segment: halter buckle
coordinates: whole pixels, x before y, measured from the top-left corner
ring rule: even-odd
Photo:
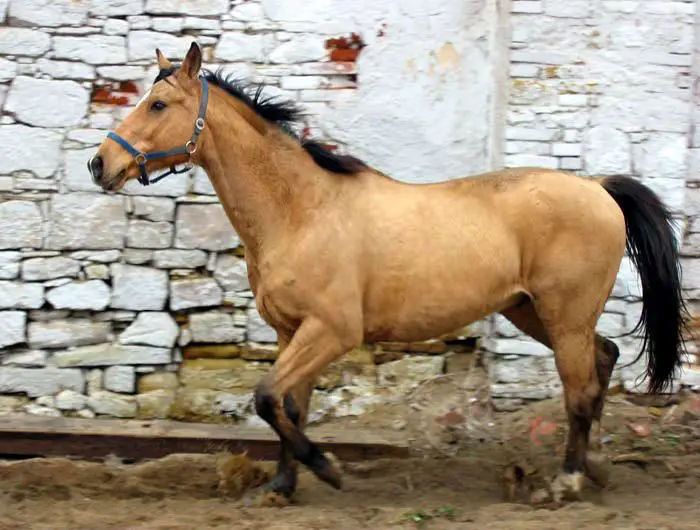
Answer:
[[[201,132],[205,127],[205,122],[203,118],[199,117],[196,121],[195,123],[195,127],[197,130]]]
[[[191,140],[189,140],[185,145],[186,150],[189,155],[193,155],[197,150],[197,145],[195,141]]]
[[[147,157],[144,153],[140,153],[136,155],[135,154],[134,158],[137,165],[141,166],[145,165],[147,161]]]

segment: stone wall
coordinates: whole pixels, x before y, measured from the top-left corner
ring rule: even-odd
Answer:
[[[148,188],[132,182],[122,194],[106,194],[91,183],[85,163],[95,148],[140,97],[155,76],[155,47],[180,60],[194,38],[203,46],[207,66],[220,67],[269,85],[268,91],[302,102],[310,114],[301,132],[358,152],[381,169],[406,179],[419,172],[434,180],[486,169],[501,150],[489,131],[499,108],[498,72],[483,74],[506,48],[497,46],[499,28],[495,2],[439,0],[428,8],[423,1],[404,2],[359,0],[353,2],[188,0],[0,0],[0,259],[0,410],[26,410],[32,414],[228,420],[250,416],[251,388],[276,358],[275,333],[259,318],[249,286],[242,249],[203,172],[172,176]],[[354,352],[329,370],[320,381],[312,418],[357,413],[372,403],[402,396],[418,380],[466,366],[468,345],[443,341],[409,345],[387,344]],[[434,114],[447,116],[436,124]]]
[[[691,304],[700,297],[699,188],[694,172],[699,160],[697,80],[700,39],[695,2],[635,0],[433,0],[53,0],[0,0],[0,381],[0,410],[25,410],[34,414],[226,420],[251,417],[250,389],[276,358],[275,335],[256,312],[238,239],[226,219],[205,174],[200,171],[170,177],[148,189],[132,182],[121,194],[105,194],[90,182],[85,164],[96,146],[140,97],[155,75],[155,48],[180,59],[194,38],[204,47],[206,63],[267,84],[267,91],[302,102],[309,114],[299,133],[325,140],[408,182],[429,182],[462,176],[501,166],[537,165],[593,174],[633,174],[658,191],[677,215],[679,234],[684,235],[685,288]],[[440,373],[462,371],[472,364],[470,336],[482,336],[495,399],[504,409],[560,391],[551,352],[523,337],[502,318],[491,318],[456,335],[421,344],[384,344],[355,351],[325,374],[314,398],[314,422],[332,415],[355,414],[376,402],[403,397],[417,382]],[[640,310],[637,276],[626,259],[599,328],[610,337],[619,337],[635,324]],[[636,367],[617,370],[614,383],[635,389]],[[635,353],[638,339],[619,338],[625,361]],[[700,386],[700,371],[689,369],[681,383]]]
[[[696,24],[697,3],[692,1],[608,0],[516,0],[511,3],[510,90],[505,138],[505,166],[532,165],[570,170],[588,175],[631,174],[658,192],[677,217],[678,234],[683,238],[685,293],[692,306],[699,297],[700,282],[698,253],[697,194],[697,69],[700,62],[700,25]],[[492,319],[492,335],[486,344],[492,352],[491,370],[494,396],[502,397],[502,406],[517,404],[521,398],[542,398],[559,392],[560,385],[551,355],[546,349],[523,337],[502,318]],[[631,332],[641,312],[638,276],[625,257],[612,296],[598,325],[601,332],[621,345],[621,364],[632,362],[639,348],[639,338],[621,335]],[[636,383],[641,367],[619,368],[612,385],[623,383],[628,390],[642,390]],[[679,382],[691,386],[700,385],[700,371],[690,365]]]

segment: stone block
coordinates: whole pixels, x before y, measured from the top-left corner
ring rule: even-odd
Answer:
[[[31,348],[65,348],[102,343],[110,339],[111,327],[110,322],[95,322],[88,319],[77,318],[68,320],[34,321],[28,324],[28,341]]]
[[[267,324],[255,307],[248,308],[247,335],[248,341],[267,343],[272,343],[277,341],[277,334],[275,330]]]
[[[96,65],[122,64],[127,61],[126,50],[126,39],[121,36],[99,35],[93,35],[88,38],[67,36],[65,37],[56,36],[53,41],[54,51],[54,57],[60,59],[65,59],[73,61],[81,61],[89,64]]]
[[[506,140],[541,141],[548,142],[554,140],[559,133],[556,129],[523,127],[519,126],[515,126],[506,128]]]
[[[3,331],[0,334],[0,349],[22,343],[26,342],[26,329],[27,317],[25,312],[21,311],[0,311],[0,327]]]
[[[128,57],[129,61],[147,60],[155,61],[155,49],[160,48],[164,55],[169,58],[182,60],[191,44],[191,37],[179,37],[166,33],[144,30],[137,30],[135,31],[130,31],[127,38],[128,46]]]
[[[108,285],[104,282],[100,280],[89,280],[87,281],[72,281],[64,285],[49,290],[46,295],[47,301],[56,309],[86,310],[101,311],[105,309],[110,303],[110,291]]]
[[[242,342],[245,338],[245,330],[234,326],[232,315],[216,311],[191,314],[189,318],[189,328],[192,334],[192,337],[195,342],[216,343],[229,343]]]
[[[88,397],[80,393],[73,390],[63,390],[55,396],[55,404],[58,409],[67,411],[71,410],[76,411],[87,407]]]
[[[19,124],[0,125],[0,173],[9,174],[18,171],[28,171],[41,178],[51,177],[56,171],[60,162],[62,136],[54,131],[40,129]],[[41,156],[35,155],[41,152]]]
[[[516,154],[514,155],[507,155],[505,158],[505,167],[538,167],[552,169],[558,169],[558,158],[551,156],[544,156],[525,154]]]
[[[143,312],[138,315],[136,319],[119,337],[119,342],[123,344],[137,344],[167,348],[174,348],[179,332],[179,328],[173,318],[168,313],[160,312]]]
[[[139,378],[137,388],[139,393],[146,393],[159,390],[174,390],[178,388],[180,384],[177,375],[172,372],[157,371],[142,376]]]
[[[167,250],[156,250],[153,255],[153,265],[158,268],[169,269],[194,269],[205,266],[207,262],[207,255],[204,251],[198,250],[189,250],[169,249]]]
[[[249,34],[241,32],[226,32],[222,36],[217,45],[215,51],[215,56],[217,61],[225,61],[238,62],[240,61],[263,62],[266,56],[274,42],[270,35],[258,34]]]
[[[231,343],[221,344],[195,345],[188,345],[192,340],[190,336],[190,340],[185,346],[183,354],[185,359],[214,358],[233,358],[240,357],[242,352],[242,347]],[[191,336],[191,332],[189,328],[184,328],[183,333],[184,335],[186,331]],[[262,360],[260,359],[251,359],[254,360]]]
[[[239,246],[240,241],[223,209],[220,204],[183,204],[178,207],[176,218],[176,230],[175,247],[186,249],[201,249],[213,251],[228,250]]]
[[[7,55],[13,55],[31,57],[37,57],[42,55],[48,51],[51,45],[51,40],[49,34],[42,31],[31,29],[4,26],[0,28],[0,54]]]
[[[312,35],[307,36],[298,36],[280,44],[269,54],[268,61],[274,64],[288,64],[301,63],[320,60],[326,57],[327,51],[325,47],[323,37]]]
[[[174,311],[193,308],[217,306],[221,304],[223,300],[223,293],[216,281],[212,278],[194,278],[192,279],[187,279],[171,281],[170,286],[170,309]]]
[[[142,218],[148,221],[158,222],[174,220],[175,206],[174,200],[169,198],[153,197],[133,197],[133,216]]]
[[[137,416],[140,419],[166,419],[175,401],[176,393],[174,389],[160,389],[138,394],[136,397],[138,407]]]
[[[685,134],[656,133],[651,135],[647,141],[635,146],[635,169],[642,177],[651,178],[668,178],[685,179],[687,171],[686,163],[687,145],[687,139]]]
[[[0,250],[0,280],[10,280],[18,278],[20,269],[20,252],[16,251],[9,251],[1,252]]]
[[[158,365],[169,364],[172,358],[170,349],[137,345],[127,345],[106,343],[98,345],[81,347],[54,353],[54,360],[56,365],[62,368],[77,367],[95,367],[121,365]]]
[[[106,390],[119,393],[132,393],[135,391],[136,383],[136,374],[133,366],[110,366],[105,369],[103,383]]]
[[[14,114],[17,119],[26,124],[41,127],[70,127],[78,125],[87,114],[89,99],[89,94],[87,90],[75,81],[39,79],[25,76],[19,76],[14,79],[5,103],[5,111]]]
[[[37,204],[33,202],[16,200],[12,200],[0,203],[0,249],[40,248],[42,244],[43,236],[43,222],[40,210]]]
[[[168,222],[156,222],[141,220],[135,220],[130,222],[126,241],[127,246],[134,248],[153,249],[165,249],[171,246],[173,235],[173,225]]]
[[[137,413],[137,406],[136,399],[132,396],[128,396],[114,393],[102,390],[95,393],[88,398],[88,405],[96,414],[116,417],[121,418],[134,418]]]
[[[631,146],[629,138],[625,133],[612,127],[604,126],[592,127],[585,135],[584,144],[584,166],[587,173],[593,175],[626,174],[631,173]]]
[[[217,258],[214,273],[214,277],[222,288],[226,291],[245,291],[250,289],[246,261],[242,258],[228,254],[220,254]]]
[[[13,21],[15,25],[30,26],[58,27],[66,25],[85,25],[87,21],[89,2],[76,2],[72,0],[23,0],[10,2],[8,15]]]
[[[51,202],[51,221],[48,234],[48,247],[54,249],[115,249],[123,247],[127,228],[126,216],[122,197],[83,193],[73,193],[65,195],[57,194],[53,195]]]
[[[0,309],[39,309],[44,303],[44,287],[40,284],[15,282],[9,281],[0,281]]]
[[[525,384],[529,385],[538,384],[545,384],[557,381],[558,375],[553,357],[541,357],[519,356],[514,359],[495,358],[489,365],[489,379],[492,383],[513,384]]]
[[[41,368],[26,368],[7,366],[1,366],[0,371],[0,393],[25,393],[30,397],[54,395],[63,390],[67,389],[79,392],[84,391],[85,381],[80,369],[64,369],[51,367]]]
[[[146,267],[118,264],[112,264],[111,271],[113,291],[111,303],[111,307],[121,309],[141,311],[158,311],[163,309],[168,295],[168,277],[167,272]]]
[[[133,17],[139,15],[144,12],[144,0],[92,0],[89,14],[102,17],[111,17],[126,16]]]
[[[78,276],[81,268],[79,262],[68,257],[61,256],[43,258],[41,257],[25,260],[22,264],[22,279],[25,281],[43,281],[58,278],[74,278]]]
[[[180,383],[184,386],[191,388],[225,391],[242,390],[251,390],[268,371],[270,367],[269,363],[263,363],[251,362],[240,359],[201,359],[189,360],[185,359],[182,364],[180,370]]]
[[[194,16],[211,16],[227,14],[229,10],[229,0],[146,0],[145,12],[158,15],[179,15],[184,14]]]
[[[69,61],[59,61],[44,59],[37,60],[36,66],[41,73],[55,79],[86,80],[94,80],[96,77],[94,67],[85,63]]]
[[[22,367],[46,367],[48,355],[46,351],[40,350],[25,350],[23,351],[18,351],[5,354],[2,358],[2,365],[10,365]],[[2,318],[0,314],[0,321]]]

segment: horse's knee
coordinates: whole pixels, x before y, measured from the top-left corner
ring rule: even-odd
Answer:
[[[254,393],[254,399],[255,409],[258,416],[272,426],[276,427],[275,403],[276,399],[270,390],[264,378],[256,387]]]
[[[607,338],[603,338],[603,346],[604,350],[607,355],[610,362],[611,368],[615,365],[618,359],[620,354],[618,346],[611,340]]]
[[[285,412],[290,421],[298,427],[300,422],[301,416],[301,412],[294,399],[291,393],[286,395],[285,396],[283,402]]]

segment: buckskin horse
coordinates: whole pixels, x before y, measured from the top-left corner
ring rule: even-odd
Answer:
[[[599,425],[606,391],[620,351],[612,341],[596,333],[596,324],[612,289],[626,247],[638,270],[642,287],[643,310],[637,328],[643,330],[642,354],[648,352],[646,373],[649,391],[661,391],[671,384],[681,364],[687,310],[682,299],[677,244],[667,209],[651,190],[628,176],[589,178],[563,172],[534,168],[507,169],[439,183],[406,184],[379,173],[355,158],[331,152],[318,143],[297,138],[290,129],[300,110],[292,103],[265,97],[219,72],[201,71],[202,51],[194,42],[180,66],[174,66],[156,49],[159,72],[150,90],[87,163],[93,180],[106,191],[118,191],[132,178],[148,185],[150,173],[188,163],[204,168],[230,221],[243,241],[251,286],[262,317],[278,332],[280,353],[276,363],[255,388],[255,410],[279,435],[281,447],[277,474],[264,490],[290,497],[296,489],[298,461],[309,467],[321,480],[341,489],[341,470],[303,433],[313,381],[328,365],[365,341],[418,341],[442,335],[493,313],[501,313],[522,331],[553,350],[563,389],[569,429],[563,466],[549,486],[555,498],[577,496],[590,473],[589,440],[592,424]]]

